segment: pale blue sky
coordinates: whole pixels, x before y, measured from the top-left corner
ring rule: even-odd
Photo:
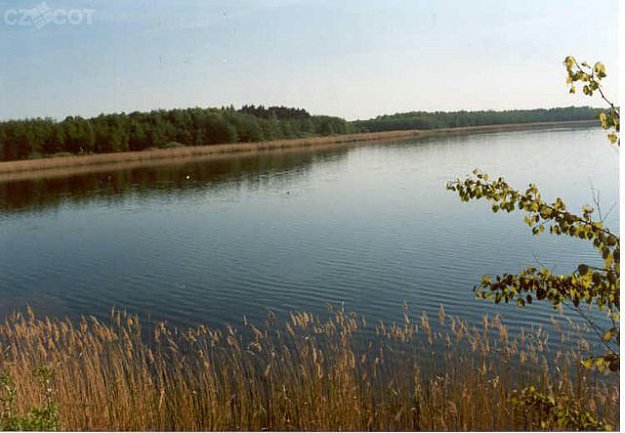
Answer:
[[[281,0],[258,1],[114,0],[45,0],[51,11],[74,11],[75,22],[85,8],[80,24],[50,22],[42,27],[17,25],[18,9],[29,9],[42,3],[38,0],[0,0],[0,119],[43,116],[96,115],[100,113],[181,107],[256,104],[298,106],[315,113],[337,115],[352,119],[412,110],[501,109],[586,105],[592,101],[567,94],[562,60],[568,53],[590,61],[601,60],[607,65],[609,94],[617,96],[617,0],[582,1],[528,0],[333,1]],[[91,23],[86,23],[88,13],[92,13]]]

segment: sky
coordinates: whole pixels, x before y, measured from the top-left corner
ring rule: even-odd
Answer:
[[[330,0],[198,0],[0,0],[0,118],[91,116],[103,113],[158,109],[256,104],[303,107],[314,114],[338,115],[350,120],[407,111],[543,108],[574,105],[601,105],[599,101],[567,93],[562,59],[570,54],[593,63],[599,59],[606,64],[608,77],[605,81],[608,95],[617,98],[617,0],[471,0]]]

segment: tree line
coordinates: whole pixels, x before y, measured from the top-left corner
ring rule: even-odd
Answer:
[[[233,107],[176,109],[101,115],[91,118],[75,116],[59,121],[49,118],[39,118],[20,120],[0,121],[0,158],[4,161],[34,158],[68,153],[77,154],[136,151],[152,148],[207,145],[220,143],[253,142],[284,138],[291,138],[349,133],[354,130],[352,125],[343,119],[331,116],[311,115],[306,110],[286,107],[266,107],[249,105],[237,110]]]
[[[21,120],[0,121],[0,160],[5,161],[35,158],[63,154],[80,154],[137,151],[153,148],[208,145],[220,143],[253,142],[277,139],[350,133],[413,129],[430,129],[498,124],[572,120],[591,120],[598,117],[600,110],[589,107],[574,107],[527,110],[492,111],[422,112],[411,112],[380,116],[373,119],[349,122],[339,117],[319,115],[312,115],[303,109],[280,106],[245,105],[239,109],[232,107],[175,109],[113,114],[103,114],[90,118],[72,116],[60,121],[49,118],[37,118]]]
[[[491,110],[483,111],[428,112],[420,111],[384,115],[368,120],[361,120],[353,122],[359,130],[370,132],[416,129],[431,129],[488,125],[560,121],[589,120],[597,119],[602,110],[589,107],[571,107],[544,109],[518,110],[495,111]]]

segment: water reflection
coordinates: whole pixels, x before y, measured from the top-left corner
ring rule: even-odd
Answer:
[[[227,183],[229,187],[239,188],[243,186],[252,190],[257,190],[267,186],[276,176],[280,176],[283,182],[287,183],[294,178],[307,175],[313,164],[334,161],[344,158],[348,151],[346,147],[331,150],[317,151],[291,151],[266,153],[249,156],[231,156],[227,158],[164,164],[150,166],[59,177],[0,182],[0,209],[3,213],[26,212],[40,212],[56,208],[63,204],[77,205],[96,200],[101,200],[112,206],[121,203],[126,195],[131,194],[144,199],[157,195],[175,193],[183,199],[185,193],[193,195],[198,189],[215,188],[223,188],[223,183]]]
[[[449,313],[478,323],[485,313],[501,313],[512,329],[533,324],[549,326],[553,310],[536,304],[531,310],[476,301],[470,288],[486,273],[515,272],[536,260],[565,273],[583,262],[601,261],[587,242],[555,236],[532,237],[518,213],[493,215],[487,202],[462,203],[444,188],[445,182],[479,167],[493,176],[502,175],[515,187],[523,188],[531,180],[539,185],[546,198],[562,197],[572,210],[592,201],[589,181],[600,191],[604,210],[618,199],[618,155],[609,147],[600,128],[512,132],[435,138],[323,150],[283,152],[135,168],[46,179],[0,182],[0,315],[30,304],[42,313],[75,316],[84,314],[106,319],[113,305],[179,326],[193,326],[200,322],[218,326],[246,318],[261,323],[270,308],[279,315],[298,310],[325,313],[326,303],[345,303],[345,309],[367,316],[370,322],[400,320],[404,299],[416,318],[425,310],[435,317],[441,303]],[[618,227],[618,208],[606,222],[609,227]]]

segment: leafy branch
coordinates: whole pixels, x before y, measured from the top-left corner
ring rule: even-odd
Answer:
[[[513,404],[527,408],[532,415],[539,414],[540,428],[547,430],[595,431],[608,430],[613,430],[611,426],[596,418],[576,405],[567,395],[556,395],[552,393],[545,393],[538,391],[534,386],[530,386],[514,393],[510,400]]]
[[[571,274],[557,274],[546,268],[526,267],[517,274],[504,273],[495,277],[488,275],[482,277],[480,285],[473,288],[478,298],[492,300],[496,303],[515,303],[522,308],[536,300],[549,302],[554,308],[570,303],[579,311],[580,304],[589,307],[595,305],[609,317],[613,326],[601,330],[601,339],[606,348],[606,355],[592,358],[588,363],[600,368],[615,371],[619,370],[618,350],[620,335],[618,326],[620,306],[620,238],[603,225],[601,221],[593,219],[593,208],[583,206],[581,216],[571,213],[560,198],[550,203],[543,199],[536,185],[531,184],[524,192],[516,191],[502,177],[492,181],[487,174],[475,169],[473,175],[463,180],[457,179],[447,184],[447,189],[458,193],[461,200],[485,199],[492,201],[492,212],[520,210],[526,212],[525,221],[536,236],[548,229],[551,234],[568,236],[591,242],[604,261],[602,267],[581,264]]]
[[[592,67],[586,62],[579,63],[573,56],[567,56],[563,62],[566,68],[568,74],[567,81],[570,93],[576,93],[576,83],[581,83],[583,92],[586,96],[593,96],[594,92],[598,92],[601,98],[608,104],[609,108],[608,113],[601,113],[599,116],[603,129],[612,131],[607,135],[610,142],[620,147],[620,119],[620,112],[617,106],[610,100],[605,95],[601,82],[607,75],[605,66],[600,62],[595,63]]]

